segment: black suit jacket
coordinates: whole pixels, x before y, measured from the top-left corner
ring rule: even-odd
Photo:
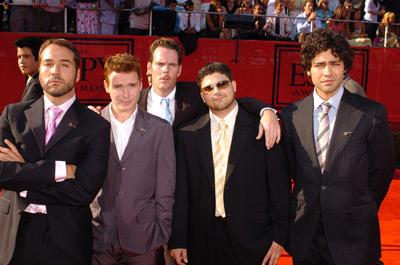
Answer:
[[[269,151],[265,148],[265,140],[255,140],[258,130],[259,118],[240,108],[236,120],[229,158],[224,195],[224,199],[228,228],[232,239],[233,247],[242,263],[247,265],[260,264],[267,252],[272,241],[284,245],[287,239],[290,190],[290,183],[282,148],[279,144]],[[208,113],[178,131],[177,158],[177,182],[172,229],[172,234],[169,244],[169,249],[182,248],[188,249],[188,258],[191,264],[210,264],[209,258],[212,245],[212,227],[215,215],[215,200],[214,173],[209,114]]]
[[[21,100],[21,102],[30,100],[35,99],[39,99],[43,94],[43,90],[40,84],[39,78],[39,73],[36,73],[26,85]]]
[[[283,109],[282,114],[283,141],[285,148],[285,152],[289,159],[290,170],[295,184],[292,192],[289,249],[290,254],[297,260],[304,260],[309,250],[321,215],[329,249],[335,264],[372,264],[378,260],[381,255],[380,246],[380,236],[378,218],[378,209],[386,194],[394,173],[394,150],[385,106],[357,95],[353,95],[345,89],[339,107],[327,154],[327,161],[322,175],[315,150],[313,127],[313,94]]]
[[[53,242],[81,264],[91,264],[92,246],[92,237],[91,212],[89,206],[101,187],[106,176],[110,139],[110,126],[108,122],[81,104],[76,99],[64,116],[47,145],[45,147],[45,135],[43,98],[36,101],[30,101],[9,105],[5,108],[0,120],[0,143],[4,146],[4,139],[8,139],[15,144],[27,163],[3,162],[0,174],[0,188],[8,188],[18,191],[28,189],[27,198],[23,199],[18,196],[17,192],[3,189],[0,200],[0,226],[2,230],[0,234],[0,264],[8,264],[14,252],[15,242],[21,213],[29,203],[42,204],[46,205],[51,238]],[[75,179],[69,179],[59,183],[54,183],[55,161],[57,160],[76,165]],[[21,185],[16,185],[19,180]]]

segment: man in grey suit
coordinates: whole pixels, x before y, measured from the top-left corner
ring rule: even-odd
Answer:
[[[28,36],[15,40],[14,45],[16,46],[17,50],[18,65],[22,74],[26,76],[26,85],[22,96],[21,101],[25,101],[33,99],[38,99],[43,95],[43,91],[39,81],[39,67],[38,56],[39,50],[44,41],[39,38],[30,36]]]
[[[288,251],[292,256],[294,265],[318,265],[322,264],[333,265],[372,265],[378,262],[381,255],[378,210],[387,192],[394,173],[394,149],[385,106],[381,104],[349,92],[341,85],[346,71],[350,70],[353,60],[354,54],[344,37],[335,32],[322,29],[317,29],[310,34],[302,46],[300,54],[303,67],[315,86],[314,91],[311,95],[290,105],[282,110],[283,141],[294,185],[292,193]]]
[[[110,94],[111,102],[101,113],[103,117],[111,123],[111,136],[110,155],[106,180],[97,198],[92,205],[94,237],[94,247],[93,264],[142,264],[151,265],[160,264],[163,260],[163,250],[162,246],[168,242],[171,233],[172,211],[174,201],[175,181],[175,155],[172,129],[169,122],[139,109],[137,103],[142,86],[140,63],[132,55],[124,54],[118,54],[107,59],[104,70],[106,92]]]

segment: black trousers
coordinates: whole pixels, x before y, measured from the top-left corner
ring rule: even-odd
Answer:
[[[19,225],[13,257],[9,265],[79,265],[79,263],[60,248],[52,242],[50,235],[47,215],[43,214],[32,214],[23,212],[21,217]]]

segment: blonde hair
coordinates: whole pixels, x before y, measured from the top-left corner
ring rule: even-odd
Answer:
[[[393,12],[386,12],[383,17],[381,23],[382,21],[382,24],[386,26],[388,23],[389,18],[393,17],[394,19],[395,17],[395,13]]]

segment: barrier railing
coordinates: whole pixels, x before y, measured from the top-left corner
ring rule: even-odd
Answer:
[[[72,7],[64,8],[64,33],[68,33],[67,24],[67,15],[68,9],[81,10],[94,10],[99,12],[104,11],[116,11],[116,8],[98,8],[93,5],[93,7],[87,8],[76,7]],[[330,21],[336,22],[355,23],[353,22],[368,24],[378,24],[379,26],[380,22],[373,22],[361,20],[342,20],[330,19]],[[175,11],[178,13],[195,13],[207,15],[208,14],[214,14],[218,15],[225,14],[219,12],[197,11]],[[241,14],[237,16],[259,17],[263,17],[266,19],[270,17],[278,17],[278,16],[266,15]],[[384,42],[384,48],[388,47],[387,46],[387,34],[389,30],[389,26],[388,23],[385,27]],[[16,6],[34,6],[34,4],[28,4],[10,3],[7,5]],[[294,16],[290,16],[284,15],[286,16],[279,16],[281,18],[287,18],[292,21],[298,19],[298,18]],[[152,10],[148,13],[150,14],[149,19],[149,26],[152,25],[152,17],[153,13]],[[129,9],[120,9],[117,11],[131,11],[135,8]],[[152,27],[150,26],[149,29],[149,36],[152,36]],[[315,18],[314,20],[324,21],[328,21],[328,19],[321,19]],[[48,4],[48,7],[58,7],[58,5],[54,5]],[[393,23],[392,25],[396,26],[400,25],[400,23]],[[313,23],[311,23],[311,31],[313,31]],[[36,7],[40,7],[37,1]],[[118,16],[117,18],[116,24],[118,24]],[[295,26],[295,22],[290,23]],[[305,20],[308,18],[299,18]]]

